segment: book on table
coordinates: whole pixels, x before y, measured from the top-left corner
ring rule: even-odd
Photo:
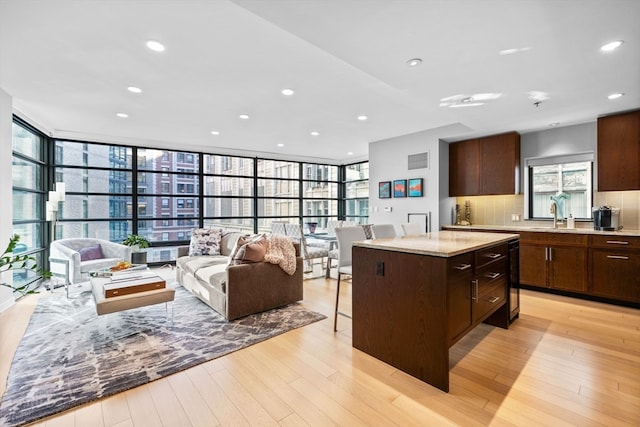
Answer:
[[[165,288],[166,286],[166,281],[159,276],[151,274],[140,274],[123,276],[112,277],[110,281],[104,283],[105,298],[115,297],[119,296]]]

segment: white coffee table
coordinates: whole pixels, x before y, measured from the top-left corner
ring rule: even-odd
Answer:
[[[97,315],[101,315],[156,304],[163,303],[167,304],[173,301],[175,296],[175,289],[170,287],[159,289],[106,298],[104,290],[104,284],[109,282],[111,278],[105,277],[90,277],[93,296],[96,304]]]

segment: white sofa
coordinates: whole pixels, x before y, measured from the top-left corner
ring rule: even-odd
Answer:
[[[121,261],[131,261],[131,247],[101,239],[89,238],[69,238],[52,241],[50,248],[50,270],[55,276],[66,277],[66,284],[73,284],[88,280],[90,271],[111,267]],[[95,258],[97,250],[94,249],[99,246],[102,257]],[[89,259],[83,260],[81,253],[85,254],[89,253]]]

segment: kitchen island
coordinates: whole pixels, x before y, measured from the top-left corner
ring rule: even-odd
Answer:
[[[353,346],[362,351],[446,392],[449,388],[449,348],[482,321],[505,329],[509,326],[508,285],[508,242],[518,240],[518,235],[514,234],[450,231],[441,231],[422,235],[360,241],[353,244],[353,275],[352,288]]]

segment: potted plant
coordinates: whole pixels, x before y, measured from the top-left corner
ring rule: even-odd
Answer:
[[[146,252],[141,251],[141,249],[145,249],[149,247],[149,241],[145,237],[135,234],[131,234],[125,239],[121,242],[125,245],[132,247],[132,258],[131,260],[133,264],[146,264],[147,261]]]
[[[10,270],[30,270],[44,278],[50,278],[52,273],[37,266],[35,258],[29,255],[16,255],[14,252],[21,236],[14,234],[10,239],[9,244],[0,257],[0,273],[4,273]],[[36,290],[28,288],[31,283],[15,287],[13,284],[4,282],[0,276],[0,286],[11,288],[14,293],[17,292],[22,295],[38,293]]]

